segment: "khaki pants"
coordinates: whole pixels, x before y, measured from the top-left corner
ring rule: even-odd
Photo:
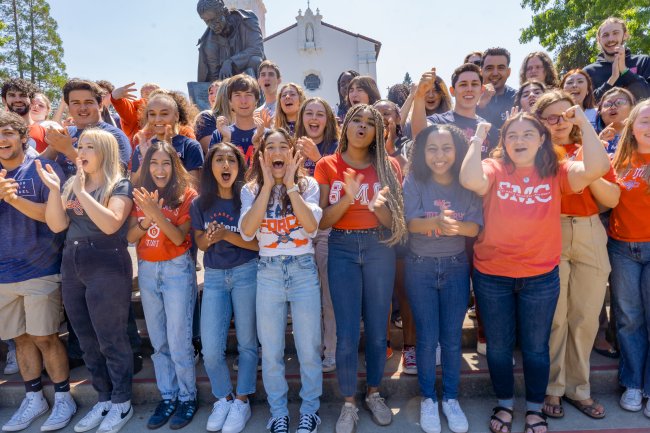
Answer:
[[[607,252],[607,237],[605,229],[597,214],[590,217],[561,216],[562,236],[562,251],[560,265],[560,293],[552,325],[549,344],[551,364],[547,394],[560,397],[564,395],[572,399],[583,400],[590,398],[590,355],[599,325],[598,319],[604,298],[608,276],[611,269]]]

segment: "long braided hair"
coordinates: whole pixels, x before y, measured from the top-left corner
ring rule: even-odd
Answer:
[[[389,186],[389,192],[387,196],[387,205],[392,214],[391,237],[383,241],[388,245],[392,246],[406,239],[407,233],[407,229],[404,216],[404,208],[402,186],[388,157],[385,146],[383,119],[382,115],[374,107],[364,104],[358,104],[350,108],[343,122],[339,144],[337,149],[337,153],[342,153],[346,151],[348,146],[347,132],[348,126],[353,117],[365,110],[369,110],[373,118],[375,125],[375,137],[373,142],[369,146],[368,151],[371,156],[371,164],[376,170],[378,179],[382,187]]]

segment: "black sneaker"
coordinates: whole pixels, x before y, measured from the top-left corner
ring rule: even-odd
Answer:
[[[267,429],[272,433],[289,433],[289,418],[287,415],[282,417],[278,417],[270,419],[267,425]]]
[[[318,426],[321,422],[321,421],[317,413],[315,414],[301,414],[298,428],[295,433],[316,433]]]
[[[189,400],[180,402],[176,411],[170,422],[169,429],[176,430],[182,428],[189,424],[191,422],[198,407],[198,403],[197,400]]]
[[[177,400],[163,400],[158,403],[153,415],[149,419],[147,425],[147,429],[157,429],[166,424],[169,419],[176,410],[178,404]]]

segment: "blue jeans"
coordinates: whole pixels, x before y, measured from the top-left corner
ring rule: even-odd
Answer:
[[[386,358],[386,333],[394,284],[396,261],[395,250],[380,241],[389,234],[373,231],[343,231],[334,229],[330,232],[328,258],[328,275],[336,322],[337,336],[336,358],[337,374],[340,390],[344,397],[352,397],[356,393],[358,361],[358,351],[360,335],[360,317],[364,322],[366,370],[367,370],[367,387],[379,387],[383,375]]]
[[[154,262],[143,260],[138,261],[138,278],[145,318],[149,335],[154,351],[152,357],[157,383],[162,399],[178,399],[182,401],[194,400],[197,396],[193,346],[191,342],[193,309],[197,293],[194,280],[196,276],[194,264],[188,252],[170,260]]]
[[[487,356],[491,379],[498,400],[511,400],[514,394],[514,382],[512,357],[517,331],[523,357],[523,365],[527,402],[535,404],[543,403],[548,382],[550,365],[549,348],[550,331],[560,289],[558,266],[548,273],[530,277],[516,278],[484,274],[475,269],[473,276],[474,288],[486,333],[487,345]]]
[[[436,362],[435,355],[438,342],[441,346],[443,400],[457,399],[460,378],[462,326],[469,299],[469,265],[466,252],[457,255],[437,258],[416,256],[409,253],[405,260],[405,279],[407,294],[416,325],[416,354],[418,366],[418,378],[422,395],[435,401],[437,400],[435,389],[436,373]]]
[[[642,389],[646,396],[650,395],[650,347],[649,343],[650,327],[650,242],[628,242],[620,241],[610,238],[608,242],[608,250],[612,269],[611,276],[611,292],[614,299],[613,303],[616,315],[617,337],[620,346],[621,356],[619,367],[619,380],[621,385],[628,388]]]
[[[201,329],[204,363],[205,368],[211,384],[213,395],[217,398],[224,398],[232,393],[233,389],[225,354],[231,318],[234,312],[239,358],[236,395],[246,395],[255,393],[256,385],[258,355],[257,344],[256,321],[257,260],[255,259],[231,269],[219,269],[205,268],[204,284],[201,317]]]
[[[262,348],[263,381],[272,417],[288,416],[287,399],[288,386],[285,375],[284,355],[287,318],[287,304],[290,303],[293,325],[293,334],[300,366],[301,384],[300,396],[302,400],[300,414],[312,414],[318,412],[322,390],[322,369],[320,353],[321,337],[320,313],[321,309],[319,279],[313,254],[304,254],[297,256],[284,256],[260,257],[258,264],[257,279],[257,298],[256,302],[258,335]]]

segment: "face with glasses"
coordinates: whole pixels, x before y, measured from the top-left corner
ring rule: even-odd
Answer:
[[[531,108],[539,97],[544,93],[543,89],[534,84],[530,84],[525,86],[521,89],[520,104],[520,109],[526,112],[531,112]]]
[[[614,93],[609,95],[602,101],[600,114],[605,125],[609,125],[612,123],[623,122],[630,114],[632,107],[631,101],[627,98],[625,94],[619,93]]]
[[[545,82],[546,75],[543,62],[539,57],[534,56],[530,58],[527,62],[525,72],[525,77],[527,81],[532,80],[536,80],[541,82]]]
[[[563,117],[563,113],[567,111],[573,105],[568,101],[564,100],[560,100],[553,103],[543,110],[540,117],[543,123],[550,131],[552,140],[556,144],[570,144],[570,135],[573,128],[574,124],[568,121]]]

